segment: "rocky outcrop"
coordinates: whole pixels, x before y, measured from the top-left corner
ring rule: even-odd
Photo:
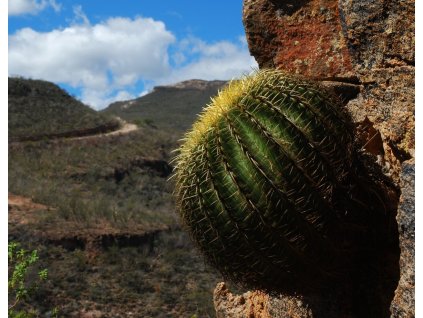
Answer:
[[[414,157],[414,137],[415,133],[414,124],[414,62],[415,58],[414,19],[414,0],[397,1],[399,0],[377,1],[360,0],[356,1],[339,0],[340,21],[354,67],[355,72],[360,80],[362,91],[358,98],[348,103],[348,108],[357,122],[362,121],[367,117],[382,134],[384,147],[385,171],[391,174],[395,181],[399,183],[399,176],[402,162]]]
[[[250,51],[257,61],[260,67],[278,67],[290,72],[300,74],[311,77],[328,78],[340,77],[353,79],[353,67],[345,38],[342,33],[342,29],[339,19],[338,4],[336,0],[321,0],[317,1],[301,0],[244,0],[243,19]]]
[[[395,0],[373,1],[365,0],[339,0],[339,21],[343,31],[343,35],[348,46],[350,56],[355,70],[365,71],[372,70],[379,68],[393,68],[401,66],[414,66],[415,53],[414,49],[415,45],[414,32],[414,0],[403,0],[401,1]]]
[[[414,157],[414,1],[410,0],[405,1],[393,0],[386,1],[312,0],[307,1],[275,0],[244,0],[243,19],[250,51],[261,67],[276,67],[287,71],[322,80],[324,85],[334,88],[335,92],[349,102],[347,106],[357,123],[368,119],[382,135],[384,151],[382,161],[386,171],[398,182],[402,161]]]
[[[398,317],[405,318],[414,316],[415,294],[414,295],[415,281],[415,262],[414,258],[415,252],[415,195],[414,188],[415,170],[414,161],[410,160],[402,164],[401,182],[402,194],[397,216],[399,232],[401,253],[400,262],[400,279],[391,308],[392,317]]]
[[[401,67],[375,69],[360,76],[362,83],[362,87],[361,92],[356,99],[351,100],[347,105],[348,109],[357,123],[360,123],[367,119],[374,124],[374,128],[381,134],[383,143],[383,152],[381,158],[381,163],[386,173],[390,175],[399,184],[399,176],[402,170],[401,165],[404,161],[414,157],[414,137],[415,133],[414,120],[414,67],[408,66],[399,66]]]
[[[414,149],[415,143],[414,90],[414,1],[387,0],[383,1],[357,0],[244,0],[243,19],[250,51],[261,68],[273,67],[316,79],[342,97],[357,126],[358,138],[365,152],[372,155],[383,171],[399,187],[401,194],[396,218],[398,226],[400,257],[393,247],[379,259],[374,259],[373,264],[389,270],[382,274],[379,269],[376,280],[368,283],[373,292],[357,294],[357,287],[336,291],[332,295],[303,295],[289,296],[283,295],[262,297],[264,312],[248,315],[250,302],[237,303],[230,300],[238,298],[226,290],[223,294],[218,292],[221,285],[217,287],[214,300],[219,317],[390,317],[414,317]],[[259,291],[250,291],[247,295],[255,295]],[[365,305],[373,301],[379,305]]]
[[[213,298],[217,316],[217,318],[230,318],[245,317],[252,318],[256,317],[267,318],[271,318],[268,312],[267,306],[269,302],[269,296],[261,291],[247,292],[241,295],[233,295],[228,289],[225,283],[221,282],[216,287]]]

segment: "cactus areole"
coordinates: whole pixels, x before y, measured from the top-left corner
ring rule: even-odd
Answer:
[[[304,289],[318,287],[324,282],[343,275],[344,268],[348,262],[348,232],[352,222],[345,222],[341,211],[334,207],[333,192],[343,181],[352,166],[353,127],[349,118],[337,100],[316,84],[275,70],[263,70],[239,80],[232,81],[204,110],[197,121],[186,135],[176,161],[175,178],[176,182],[175,193],[179,213],[190,234],[210,263],[219,269],[225,277],[250,288],[279,289]]]

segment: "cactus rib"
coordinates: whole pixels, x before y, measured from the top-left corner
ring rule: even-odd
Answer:
[[[282,288],[316,288],[325,282],[346,275],[350,253],[349,248],[355,241],[355,236],[367,233],[366,217],[359,216],[363,211],[345,217],[345,210],[340,205],[347,198],[338,194],[343,187],[351,187],[347,177],[354,161],[353,150],[354,135],[349,116],[330,94],[314,83],[276,70],[263,70],[242,79],[233,81],[205,108],[197,121],[185,136],[176,160],[175,175],[175,197],[181,218],[196,243],[209,261],[221,271],[224,276],[249,287],[268,288],[278,286]]]

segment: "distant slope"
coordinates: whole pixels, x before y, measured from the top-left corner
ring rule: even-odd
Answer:
[[[81,136],[105,132],[117,129],[120,125],[118,121],[110,116],[99,113],[80,102],[71,96],[65,91],[51,82],[18,78],[8,78],[8,132],[10,141],[38,140],[44,138],[52,138]]]
[[[107,114],[114,114],[129,122],[134,122],[143,123],[163,130],[170,131],[177,134],[181,134],[190,127],[204,106],[210,102],[210,98],[216,94],[227,82],[225,81],[217,81],[189,80],[170,86],[158,86],[150,93],[142,97],[132,100],[120,102],[115,102],[102,111]]]

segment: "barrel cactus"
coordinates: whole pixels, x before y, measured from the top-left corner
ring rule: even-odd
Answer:
[[[335,281],[347,272],[357,237],[364,241],[369,222],[367,212],[358,207],[354,211],[341,207],[347,196],[339,196],[340,188],[351,188],[349,179],[354,159],[354,129],[347,113],[343,110],[336,98],[314,83],[276,70],[263,70],[239,80],[232,81],[205,109],[186,136],[176,159],[175,178],[175,195],[180,216],[191,235],[210,263],[219,269],[224,276],[247,287],[256,288],[291,290],[315,288],[325,281]]]

